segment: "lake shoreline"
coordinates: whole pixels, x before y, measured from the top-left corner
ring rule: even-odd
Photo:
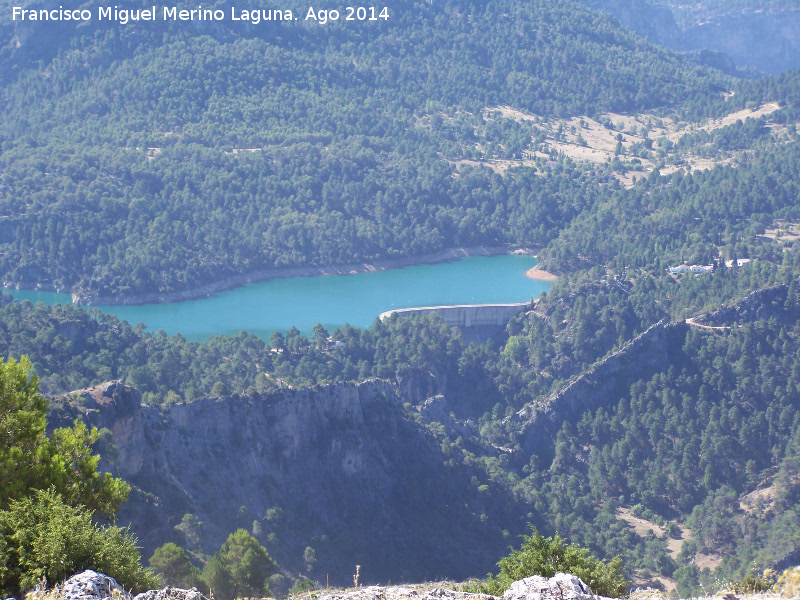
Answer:
[[[558,276],[554,274],[539,268],[539,265],[538,265],[528,270],[525,274],[528,278],[539,281],[547,281],[551,282],[557,280]]]
[[[402,257],[357,263],[316,267],[299,267],[263,269],[249,274],[232,276],[218,281],[186,290],[175,292],[137,294],[123,297],[113,296],[85,296],[79,293],[72,293],[72,304],[84,306],[124,306],[178,302],[206,297],[219,292],[267,280],[300,277],[309,277],[329,275],[345,275],[379,271],[421,265],[447,262],[473,256],[495,256],[507,254],[520,254],[533,255],[535,250],[528,248],[513,248],[498,246],[479,246],[448,249],[439,252],[417,257]]]

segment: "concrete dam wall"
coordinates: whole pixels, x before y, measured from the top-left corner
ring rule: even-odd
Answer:
[[[524,303],[475,305],[463,305],[441,306],[409,308],[391,310],[380,314],[381,321],[393,314],[403,315],[435,313],[441,316],[448,325],[465,328],[481,326],[495,326],[504,327],[512,317],[519,315],[530,303]]]
[[[532,304],[527,303],[439,306],[408,308],[391,310],[380,314],[380,319],[383,320],[394,314],[401,316],[405,315],[435,313],[442,317],[448,325],[458,327],[462,330],[467,341],[483,342],[495,336],[503,330],[510,319],[518,315]]]

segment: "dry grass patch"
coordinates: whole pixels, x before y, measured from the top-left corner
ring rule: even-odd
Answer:
[[[773,587],[772,591],[782,597],[787,598],[796,598],[800,597],[800,566],[796,566],[788,569],[783,572]]]
[[[800,225],[789,223],[779,221],[774,228],[767,229],[762,236],[779,242],[787,241],[792,242],[795,240],[800,238]]]
[[[680,524],[676,524],[679,533],[677,537],[670,537],[664,528],[651,521],[635,516],[632,512],[630,508],[617,508],[616,517],[629,525],[639,537],[646,538],[650,530],[658,537],[663,539],[666,538],[668,552],[673,559],[677,557],[682,545],[685,540],[691,539],[691,531],[684,525]]]
[[[659,148],[665,139],[674,144],[686,135],[702,131],[711,132],[749,118],[757,118],[771,114],[780,108],[777,103],[767,103],[757,108],[740,110],[721,118],[694,123],[681,121],[676,118],[661,118],[652,113],[629,115],[614,113],[605,113],[594,119],[587,116],[578,116],[567,119],[550,119],[507,106],[502,106],[484,109],[484,117],[496,112],[506,118],[533,123],[546,134],[546,139],[536,151],[528,154],[530,158],[547,157],[547,152],[555,151],[579,163],[598,165],[609,163],[618,156],[625,163],[631,161],[639,163],[636,169],[627,168],[625,172],[617,172],[616,177],[624,187],[632,187],[636,181],[650,173],[663,158],[645,158],[632,156],[633,144],[652,143]],[[733,156],[722,156],[713,158],[686,153],[678,155],[673,149],[666,154],[674,164],[661,167],[661,174],[670,174],[680,170],[708,170],[720,165],[736,164]],[[502,175],[512,164],[530,166],[530,161],[480,161]],[[776,138],[781,132],[776,128],[772,133]],[[466,164],[475,161],[458,161]]]

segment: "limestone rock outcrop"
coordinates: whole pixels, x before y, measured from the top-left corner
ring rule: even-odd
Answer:
[[[434,588],[429,590],[419,589],[415,587],[396,586],[392,587],[370,586],[355,590],[331,592],[322,596],[317,600],[496,600],[494,596],[455,591],[441,588]]]
[[[303,569],[303,553],[310,545],[327,570],[319,575],[340,586],[352,578],[352,563],[362,564],[371,581],[398,579],[419,580],[464,579],[475,573],[487,572],[507,546],[502,530],[518,533],[520,508],[514,498],[471,493],[482,472],[463,465],[449,465],[437,438],[404,409],[398,387],[382,380],[343,383],[296,389],[282,389],[268,394],[205,399],[162,406],[143,405],[138,391],[117,381],[82,391],[59,404],[61,412],[50,419],[52,426],[70,425],[76,417],[113,434],[105,437],[101,467],[126,480],[134,489],[116,517],[121,525],[130,525],[146,556],[169,540],[196,552],[215,553],[231,532],[242,527],[253,532],[278,563],[294,570]],[[487,519],[496,526],[488,529],[482,523]],[[397,565],[399,556],[404,558],[402,572]]]
[[[539,576],[533,576],[514,582],[503,596],[503,600],[606,600],[601,596],[596,596],[589,587],[578,576],[562,573],[558,573],[549,579]]]
[[[640,334],[626,344],[619,350],[605,357],[544,400],[530,403],[509,419],[517,422],[523,447],[529,453],[547,452],[562,422],[574,417],[585,410],[594,410],[614,399],[621,392],[628,389],[630,382],[662,368],[667,364],[671,345],[682,342],[688,326],[682,323],[670,324],[661,321]]]
[[[180,588],[170,587],[169,586],[159,590],[152,590],[139,594],[132,599],[135,600],[210,600],[194,587],[188,590]]]
[[[729,325],[734,322],[743,323],[752,322],[774,318],[781,322],[796,322],[799,315],[795,302],[791,302],[793,306],[788,311],[786,305],[788,300],[789,286],[784,284],[774,286],[753,291],[740,301],[729,306],[725,306],[694,320],[701,325]]]
[[[144,421],[141,417],[141,393],[133,387],[125,385],[121,380],[115,380],[92,387],[72,392],[71,396],[82,403],[82,412],[88,422],[99,429],[108,428],[112,433],[116,450],[115,463],[123,468],[128,473],[137,473],[142,467],[143,454],[142,450],[145,440]],[[71,425],[75,415],[69,415],[65,418],[52,415],[49,424],[51,428]]]
[[[533,576],[513,583],[503,596],[502,600],[610,600],[596,595],[578,576],[562,573],[558,573],[549,579],[539,576]],[[493,596],[482,594],[462,592],[436,587],[427,588],[423,586],[400,586],[392,587],[370,586],[354,590],[332,592],[323,595],[317,600],[499,600]]]
[[[426,423],[439,423],[445,426],[446,430],[454,439],[460,436],[464,438],[478,438],[479,432],[477,424],[473,420],[460,421],[452,417],[450,408],[445,396],[441,395],[436,395],[425,400],[422,404],[417,407],[425,422]]]
[[[60,599],[66,600],[209,600],[195,588],[189,590],[171,587],[144,592],[133,597],[120,586],[112,577],[90,570],[72,576],[62,585]],[[503,596],[503,600],[607,600],[603,597],[594,595],[589,587],[579,577],[569,574],[559,573],[550,579],[534,576],[513,583]],[[409,586],[369,586],[353,590],[334,591],[320,596],[317,600],[498,600],[494,596],[450,590],[441,587]]]
[[[115,579],[104,574],[91,570],[86,570],[72,576],[65,581],[60,589],[59,600],[210,600],[195,588],[188,590],[169,586],[159,590],[152,590],[133,596],[122,587]]]
[[[86,570],[67,579],[61,587],[61,597],[65,600],[105,600],[114,598],[116,600],[127,599],[131,597],[114,578],[92,570]]]

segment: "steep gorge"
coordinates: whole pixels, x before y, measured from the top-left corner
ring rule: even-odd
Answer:
[[[339,584],[349,581],[356,563],[361,565],[362,581],[415,580],[446,577],[463,578],[489,572],[510,542],[501,532],[507,528],[514,534],[524,531],[523,510],[507,495],[479,493],[474,489],[481,473],[449,460],[427,429],[405,411],[396,387],[382,380],[370,380],[357,384],[341,384],[277,392],[261,397],[212,398],[160,408],[141,404],[139,391],[116,381],[75,393],[69,402],[54,406],[50,416],[53,426],[67,423],[77,416],[111,432],[111,443],[102,448],[106,468],[128,481],[135,488],[118,517],[139,536],[145,558],[159,545],[172,540],[195,551],[213,553],[232,529],[243,527],[256,533],[280,564],[295,572],[304,570],[303,551],[312,546],[323,572],[309,571],[309,576]],[[188,512],[201,521],[198,546],[174,528]]]

